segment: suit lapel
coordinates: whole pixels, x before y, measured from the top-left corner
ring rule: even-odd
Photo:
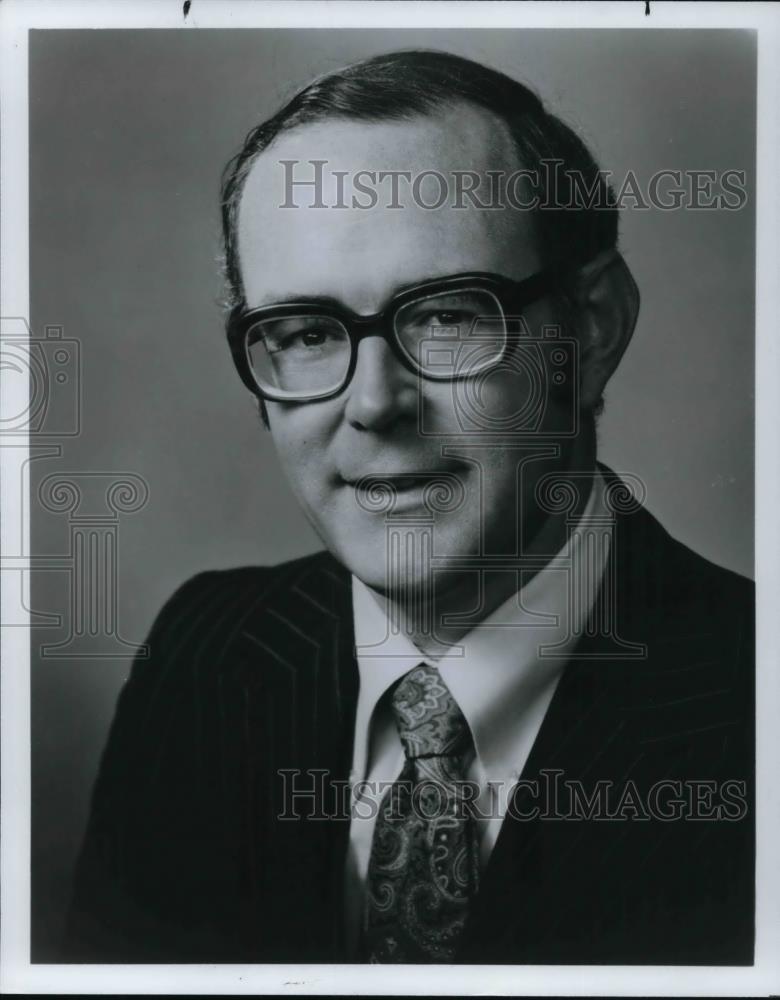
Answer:
[[[616,897],[619,888],[611,883],[621,868],[608,853],[621,850],[633,824],[621,824],[621,830],[587,822],[572,822],[557,818],[569,805],[568,793],[561,783],[577,783],[590,795],[599,780],[623,781],[631,771],[636,753],[633,737],[637,678],[647,671],[645,631],[636,625],[646,619],[647,593],[654,580],[636,574],[636,567],[648,568],[636,551],[643,548],[651,519],[642,509],[616,518],[608,566],[583,636],[567,665],[527,761],[491,857],[462,942],[460,961],[503,961],[509,950],[514,961],[555,962],[576,960],[576,935],[588,936],[577,901]]]
[[[624,720],[610,691],[610,681],[615,680],[616,669],[587,659],[569,662],[525,766],[483,878],[463,940],[460,961],[498,962],[507,951],[507,941],[512,941],[516,961],[542,961],[543,945],[557,942],[566,947],[559,933],[568,901],[579,894],[578,883],[592,875],[594,859],[583,855],[585,824],[573,824],[560,818],[568,802],[560,783],[577,781],[589,790],[598,779],[624,767]],[[550,953],[549,961],[560,960]]]
[[[244,869],[251,884],[251,920],[258,941],[277,962],[299,953],[302,940],[318,960],[330,961],[340,952],[342,928],[332,915],[341,909],[341,881],[349,827],[348,818],[339,813],[342,796],[337,782],[348,782],[359,678],[355,661],[349,575],[331,557],[324,555],[292,566],[283,581],[275,581],[273,593],[261,596],[236,633],[234,651],[227,659],[240,664],[240,689],[243,702],[243,844]]]

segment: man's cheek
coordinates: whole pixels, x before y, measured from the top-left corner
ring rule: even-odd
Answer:
[[[305,506],[311,506],[316,497],[321,479],[316,470],[316,459],[307,448],[302,448],[298,442],[275,438],[275,445],[280,464],[287,479],[299,502]]]

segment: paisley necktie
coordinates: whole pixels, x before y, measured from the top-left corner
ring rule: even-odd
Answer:
[[[376,821],[369,863],[362,953],[369,962],[452,962],[470,902],[477,890],[479,869],[475,822],[471,813],[462,762],[473,743],[468,724],[436,667],[423,664],[406,673],[392,694],[392,709],[406,758],[402,773],[383,798]]]

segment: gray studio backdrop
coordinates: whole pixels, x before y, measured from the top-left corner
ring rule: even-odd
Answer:
[[[603,167],[621,177],[630,169],[646,180],[658,169],[745,169],[751,198],[743,211],[625,211],[621,245],[642,291],[642,311],[633,344],[609,390],[600,429],[602,458],[617,470],[636,473],[647,482],[647,504],[673,534],[711,559],[750,576],[753,562],[753,445],[755,41],[751,33],[706,31],[408,31],[353,30],[185,31],[38,31],[30,33],[30,117],[31,321],[37,335],[52,325],[81,352],[79,435],[37,439],[60,453],[31,460],[32,551],[50,564],[32,573],[32,608],[61,617],[61,624],[35,629],[32,649],[33,959],[46,962],[61,925],[70,872],[85,820],[90,788],[133,644],[143,641],[155,613],[180,582],[200,569],[281,561],[319,548],[282,478],[270,442],[233,370],[223,339],[218,270],[218,184],[220,171],[247,131],[311,76],[376,52],[416,46],[444,49],[475,58],[528,82],[591,143]],[[110,623],[95,635],[71,636],[78,609],[70,603],[90,563],[118,579],[115,628],[105,591],[83,597]],[[52,476],[77,484],[82,499],[64,489]],[[131,484],[106,498],[111,484],[123,480]]]

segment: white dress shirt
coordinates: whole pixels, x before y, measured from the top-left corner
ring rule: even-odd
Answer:
[[[347,944],[354,953],[358,938],[365,884],[377,809],[385,788],[399,777],[404,763],[403,748],[387,701],[379,700],[405,673],[422,662],[435,664],[468,722],[474,742],[474,753],[464,761],[465,778],[478,784],[477,812],[488,818],[477,819],[481,867],[486,864],[499,833],[511,791],[525,765],[564,668],[594,602],[605,569],[608,545],[594,544],[585,524],[604,514],[604,480],[597,472],[587,506],[564,548],[520,590],[460,639],[451,651],[435,660],[420,653],[409,637],[391,628],[383,599],[353,576],[352,583],[355,640],[360,682],[350,783],[367,782],[370,788],[358,786],[353,803],[345,878]],[[607,517],[599,524],[598,535],[603,535]],[[546,655],[539,656],[540,647],[547,647]]]

